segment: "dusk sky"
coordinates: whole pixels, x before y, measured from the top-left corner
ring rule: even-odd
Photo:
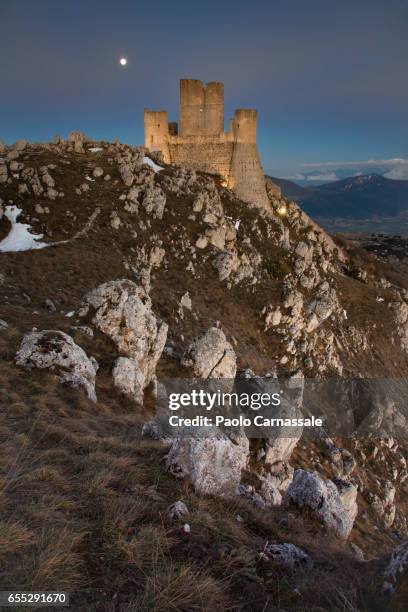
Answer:
[[[204,1],[66,0],[0,0],[0,138],[9,144],[20,138],[45,141],[57,134],[65,137],[70,130],[82,130],[96,139],[118,139],[134,145],[143,143],[143,108],[168,109],[170,120],[176,120],[178,112],[178,79],[183,78],[224,81],[226,121],[237,107],[255,107],[258,111],[258,142],[264,170],[276,176],[334,178],[358,173],[379,171],[391,178],[408,178],[408,0],[331,0]],[[120,56],[129,59],[125,68],[119,65]]]

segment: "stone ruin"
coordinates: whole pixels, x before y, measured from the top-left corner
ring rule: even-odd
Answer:
[[[205,85],[200,80],[182,79],[180,83],[180,94],[179,123],[169,123],[167,111],[153,111],[146,108],[144,114],[145,147],[151,152],[160,151],[165,162],[180,165],[212,174],[220,175],[223,181],[223,185],[233,190],[238,198],[246,202],[268,208],[269,202],[266,191],[264,173],[261,166],[256,141],[256,130],[257,112],[253,109],[237,109],[229,123],[228,132],[224,128],[224,83],[212,82]]]

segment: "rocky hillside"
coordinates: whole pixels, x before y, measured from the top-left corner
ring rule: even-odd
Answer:
[[[210,440],[163,439],[154,417],[157,380],[174,377],[272,377],[290,381],[301,390],[304,378],[405,378],[408,371],[408,292],[402,277],[346,241],[335,242],[294,203],[284,200],[275,185],[268,181],[269,210],[244,205],[215,177],[164,164],[138,149],[115,143],[86,141],[81,133],[72,133],[68,140],[39,145],[22,142],[0,149],[0,350],[1,360],[0,463],[0,577],[5,587],[70,590],[77,610],[260,610],[347,609],[351,610],[402,609],[407,587],[407,455],[404,441],[393,437],[339,440],[265,439],[234,439],[225,434]],[[379,408],[379,419],[393,418],[392,407]]]

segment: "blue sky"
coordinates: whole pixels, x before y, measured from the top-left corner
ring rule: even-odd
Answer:
[[[0,0],[0,138],[9,143],[21,138],[48,140],[55,134],[66,135],[71,129],[81,129],[95,138],[116,138],[135,145],[143,142],[143,107],[167,108],[172,119],[177,119],[178,79],[192,77],[206,81],[219,80],[225,82],[226,120],[236,107],[256,107],[259,113],[258,140],[264,170],[277,176],[332,177],[378,171],[394,178],[408,178],[408,0],[278,0],[243,2],[236,0],[193,2],[189,1],[71,0],[66,2],[51,0]],[[122,55],[130,61],[124,70],[118,63]]]

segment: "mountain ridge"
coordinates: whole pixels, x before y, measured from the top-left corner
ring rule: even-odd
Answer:
[[[295,201],[301,205],[308,214],[318,217],[339,217],[353,219],[360,219],[374,217],[385,217],[396,216],[408,210],[408,181],[390,179],[378,174],[368,174],[339,180],[310,188],[301,186],[294,182],[274,177],[268,177],[281,188],[284,196]]]

